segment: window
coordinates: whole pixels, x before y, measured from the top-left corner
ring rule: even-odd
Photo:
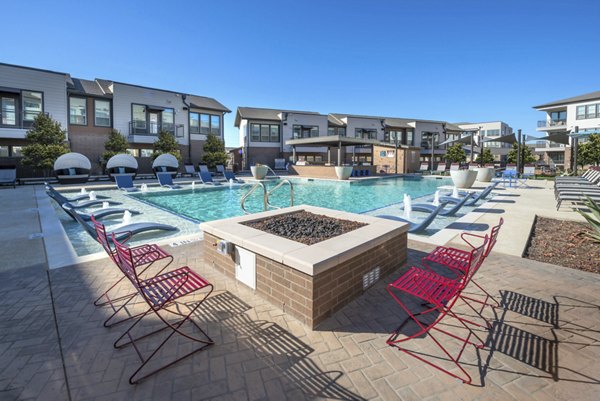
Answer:
[[[318,137],[319,135],[319,127],[317,126],[298,125],[294,125],[293,128],[293,139],[307,138],[314,137]]]
[[[554,122],[562,121],[566,121],[566,111],[556,111],[550,113],[551,121],[556,121]]]
[[[206,135],[210,134],[210,116],[206,114],[201,114],[200,117],[200,133]]]
[[[102,127],[111,127],[111,104],[109,100],[104,100],[94,99],[94,125]]]
[[[11,151],[11,156],[14,157],[21,157],[23,156],[22,151],[22,146],[12,146]]]
[[[491,137],[494,136],[500,136],[500,130],[498,129],[494,129],[492,130],[487,130],[487,132],[485,136]]]
[[[251,124],[251,142],[280,142],[280,126],[276,124]]]
[[[13,94],[0,94],[0,105],[1,125],[10,126],[17,126],[17,95]]]
[[[486,135],[486,131],[485,130],[481,130],[479,131],[482,138],[483,137]]]
[[[153,152],[153,150],[151,149],[140,149],[140,156],[143,158],[148,158],[152,156]]]
[[[42,100],[42,93],[38,92],[22,91],[23,113],[23,122],[32,122],[38,114],[43,111]]]
[[[412,130],[407,130],[407,136],[406,145],[413,146],[414,144],[414,131]]]
[[[355,136],[356,138],[369,139],[377,139],[377,129],[372,129],[356,128],[355,131]]]
[[[8,157],[9,155],[9,151],[8,146],[0,146],[0,157]]]
[[[279,132],[279,128],[281,128],[277,125],[270,125],[270,142],[278,142],[280,141]]]
[[[132,115],[133,125],[134,129],[146,130],[146,106],[133,104],[132,107]]]
[[[210,125],[211,123],[210,130],[211,134],[216,135],[214,136],[220,137],[221,130],[220,129],[220,116],[216,115],[211,115],[210,118]]]
[[[69,123],[76,125],[87,125],[87,102],[86,98],[74,97],[70,97],[69,102]]]
[[[198,113],[190,113],[189,116],[190,122],[189,120],[190,129],[190,133],[193,134],[199,134],[200,132],[200,117]]]
[[[346,128],[344,127],[328,127],[328,135],[330,136],[335,135],[342,136],[346,136]]]
[[[127,153],[133,156],[134,157],[139,157],[139,149],[135,149],[129,148],[131,149],[127,149]]]
[[[584,106],[577,106],[576,118],[577,120],[584,119],[585,119],[585,111],[586,107]]]
[[[174,119],[174,109],[166,109],[162,111],[161,120],[161,129],[168,132],[174,133],[175,128]]]
[[[597,114],[596,112],[597,110],[597,105],[595,104],[591,105],[587,105],[586,108],[586,118],[596,118]]]

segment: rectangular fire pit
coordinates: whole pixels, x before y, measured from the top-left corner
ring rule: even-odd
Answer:
[[[289,208],[203,223],[199,226],[204,232],[204,255],[205,261],[226,275],[236,278],[255,290],[257,294],[313,328],[349,302],[359,296],[375,282],[402,266],[406,261],[408,224],[317,207],[301,205]]]

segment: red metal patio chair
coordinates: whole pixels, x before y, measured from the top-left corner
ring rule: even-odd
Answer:
[[[387,340],[387,344],[395,347],[413,357],[466,383],[471,383],[471,377],[459,362],[465,347],[470,344],[478,348],[484,348],[484,342],[467,324],[474,324],[487,330],[486,327],[470,321],[456,314],[452,309],[464,289],[483,261],[486,246],[489,240],[486,236],[482,245],[472,250],[469,255],[467,273],[459,279],[451,279],[417,267],[412,267],[395,281],[387,286],[387,290],[394,299],[407,313],[408,317]],[[405,348],[401,347],[402,343],[420,336],[427,333],[434,342],[464,375],[462,377],[428,360],[424,356]],[[394,292],[397,291],[411,295],[433,306],[414,314]],[[441,328],[437,325],[447,316],[454,318],[469,333],[465,338]],[[439,332],[463,343],[458,353],[455,357],[449,352],[433,334],[433,331]],[[411,321],[415,322],[419,328],[417,332],[399,340],[400,331],[404,325]],[[430,323],[418,320],[418,316],[424,316],[431,313],[439,313]],[[475,337],[479,343],[471,342],[471,337]]]
[[[146,279],[141,279],[136,271],[134,254],[130,248],[118,242],[113,233],[112,240],[116,249],[118,265],[124,275],[128,278],[149,307],[147,311],[139,315],[132,325],[115,341],[114,347],[119,349],[131,344],[140,358],[142,363],[130,377],[129,382],[134,384],[153,374],[170,366],[195,353],[215,343],[207,334],[191,317],[192,315],[213,291],[213,285],[186,266]],[[174,360],[134,380],[136,376],[171,338],[175,333],[202,345],[197,348]],[[157,333],[168,329],[172,330],[149,356],[145,359],[136,343]],[[134,338],[132,331],[144,318],[151,314],[156,315],[164,325],[158,329]],[[189,313],[185,313],[179,310],[181,304],[175,301],[181,298],[197,292],[205,289],[202,299],[195,301],[195,306],[189,308]],[[205,339],[182,332],[182,325],[188,321],[200,331]],[[171,322],[165,316],[168,312],[181,317],[178,321]],[[120,343],[126,337],[130,338],[128,342]],[[177,309],[171,309],[173,305]]]
[[[135,269],[143,267],[139,274],[143,274],[158,261],[168,261],[156,274],[162,273],[173,261],[173,256],[157,245],[153,244],[146,244],[130,248],[133,258]],[[123,276],[114,283],[99,297],[94,302],[94,306],[101,306],[110,305],[113,310],[113,314],[108,317],[103,324],[106,328],[136,317],[132,316],[115,322],[110,322],[138,293],[134,292],[111,299],[108,293],[119,284],[126,276]],[[111,246],[109,236],[103,223],[97,221],[92,214],[91,221],[93,222],[96,233],[97,239],[113,262],[118,266],[118,262],[116,253],[116,249]],[[116,309],[114,303],[125,300],[127,300]],[[127,235],[122,242],[125,243],[131,238]],[[104,297],[105,301],[101,301]]]
[[[422,265],[432,271],[434,270],[428,265],[428,261],[445,266],[455,273],[457,278],[464,276],[468,271],[468,263],[470,251],[463,250],[450,247],[438,246],[430,253],[422,259]],[[481,313],[486,306],[499,307],[500,303],[487,291],[473,279],[470,281],[485,294],[485,299],[483,300],[461,294],[462,299],[476,302],[482,305],[479,311],[472,309],[481,316]],[[483,257],[485,260],[495,246],[499,232],[504,222],[503,218],[500,218],[498,225],[492,227],[488,235],[489,241]],[[477,247],[466,237],[471,237],[483,239],[483,236],[466,232],[461,234],[462,240],[473,249]],[[487,301],[493,300],[493,304]],[[467,302],[469,306],[472,306]]]

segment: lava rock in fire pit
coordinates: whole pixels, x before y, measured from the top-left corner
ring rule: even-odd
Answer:
[[[340,219],[333,218],[308,212],[303,211],[269,217],[261,220],[248,222],[242,224],[263,231],[299,242],[310,245],[341,235],[366,225],[368,224]]]

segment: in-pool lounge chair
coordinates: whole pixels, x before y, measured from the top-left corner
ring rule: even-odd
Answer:
[[[172,174],[167,172],[157,172],[156,174],[160,185],[162,186],[160,187],[166,187],[170,189],[181,189],[182,185],[174,184],[172,178]]]
[[[208,170],[204,170],[203,172],[202,168],[198,173],[199,178],[201,179],[202,183],[210,185],[221,185],[221,183],[213,181],[213,179],[211,174]]]
[[[51,184],[47,183],[45,183],[45,187],[47,191],[52,191],[56,193],[60,194],[69,202],[74,202],[82,200],[86,200],[90,199],[90,195],[91,194],[87,193],[82,194],[80,193],[74,196],[68,197],[68,198],[57,191]],[[96,195],[96,199],[109,199],[109,197],[108,196],[100,195]]]
[[[152,231],[174,231],[178,230],[176,227],[168,225],[150,222],[140,222],[136,223],[133,223],[117,226],[108,231],[114,231],[116,238],[122,241],[137,234]],[[71,209],[63,208],[71,217],[77,221],[92,238],[97,239],[97,234],[93,225],[85,220]]]
[[[127,192],[135,192],[139,191],[139,188],[135,187],[133,183],[133,180],[132,175],[128,174],[113,174],[114,179],[115,177],[115,182],[118,188]]]
[[[409,224],[408,233],[419,233],[425,230],[435,219],[440,212],[444,207],[446,203],[442,203],[433,210],[425,219],[420,222],[416,223],[400,217],[399,216],[385,215],[379,215],[375,217],[383,218],[391,220],[404,222]]]
[[[86,221],[90,221],[93,215],[96,219],[100,219],[108,216],[112,216],[123,215],[128,210],[132,215],[138,215],[142,213],[136,210],[121,208],[102,208],[91,211],[91,213],[86,213],[75,210],[71,207],[70,202],[62,205],[63,209],[70,209],[74,213],[78,214],[82,219]]]
[[[443,202],[440,198],[440,204],[447,203],[445,204],[451,203],[454,205],[448,209],[444,208],[439,212],[439,215],[444,216],[453,216],[468,202],[472,195],[469,191],[459,202]],[[417,203],[411,205],[412,210],[424,212],[432,212],[438,208],[430,203]]]
[[[118,205],[122,203],[110,200],[95,199],[97,200],[83,200],[76,202],[71,202],[61,194],[57,191],[47,190],[47,194],[61,206],[66,205],[72,209],[86,208],[103,204],[103,202],[107,202],[111,205]]]
[[[471,194],[472,199],[466,202],[464,206],[473,206],[480,200],[484,200],[499,183],[500,182],[495,182],[490,185],[486,187],[483,191],[475,194]],[[455,203],[461,202],[462,198],[455,198],[451,196],[451,193],[448,193],[448,196],[441,197],[440,202]],[[465,196],[468,194],[464,192],[461,192],[460,195]]]
[[[0,185],[12,185],[14,189],[15,187],[16,189],[16,167],[11,167],[13,166],[8,167],[0,166]]]

